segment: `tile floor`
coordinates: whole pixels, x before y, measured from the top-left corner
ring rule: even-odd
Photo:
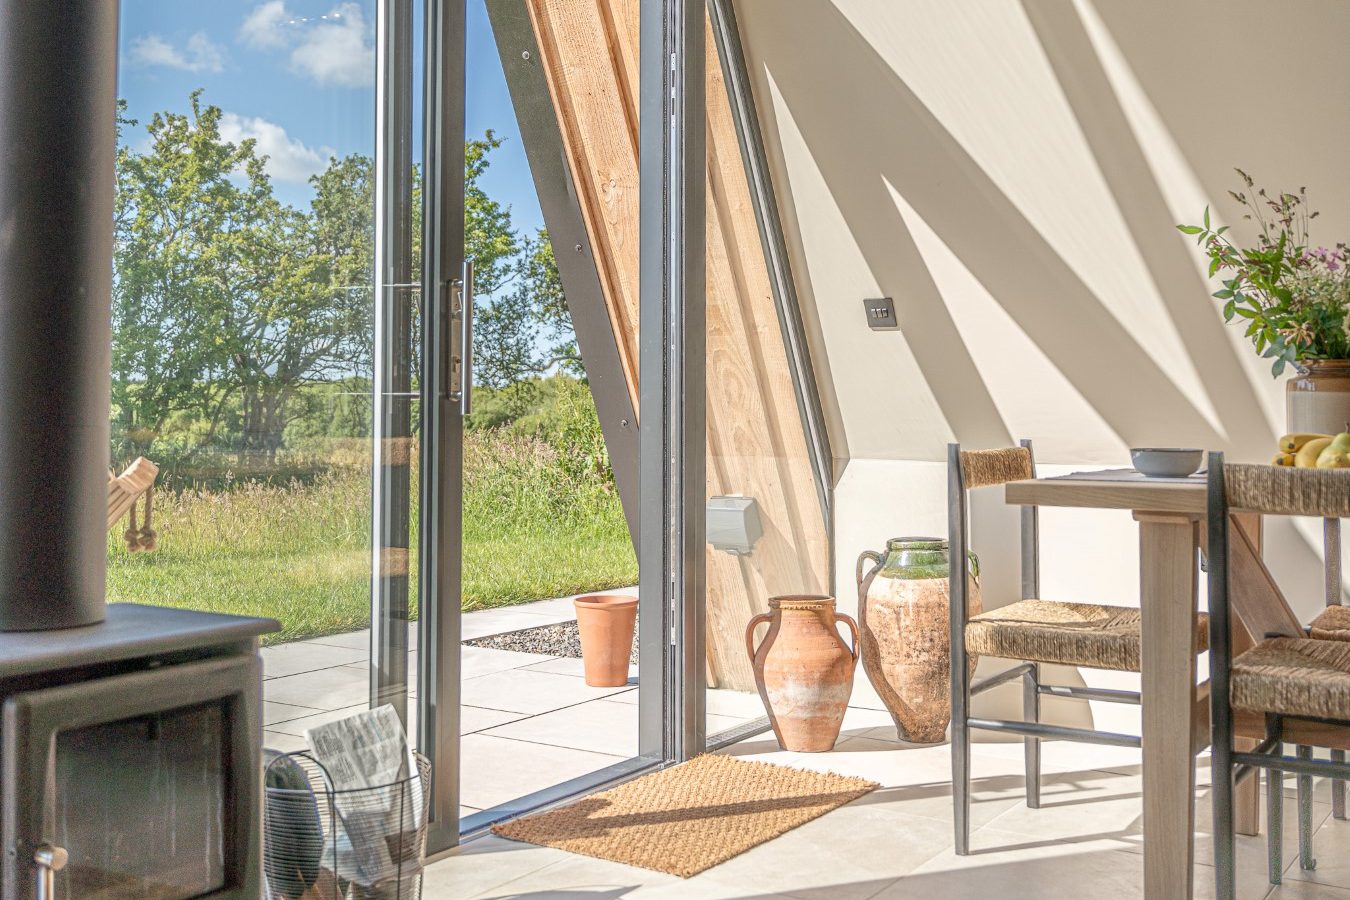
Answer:
[[[884,711],[858,706],[849,709],[839,743],[830,754],[798,754],[779,751],[770,734],[749,739],[723,752],[796,766],[861,775],[881,783],[880,790],[689,880],[488,836],[470,842],[428,867],[424,887],[425,900],[556,898],[577,900],[660,897],[831,900],[1086,898],[1128,899],[1143,896],[1138,751],[1059,743],[1046,745],[1042,810],[1024,808],[1020,743],[981,743],[974,748],[973,854],[962,859],[952,855],[950,770],[947,748],[902,745]],[[579,660],[467,647],[463,655],[464,702],[461,715],[464,813],[474,812],[633,756],[637,729],[636,670],[631,687],[612,689],[586,688]],[[303,748],[305,728],[365,707],[368,633],[356,632],[264,649],[266,744],[284,750]],[[1286,804],[1285,884],[1272,890],[1265,881],[1265,838],[1238,838],[1243,900],[1350,900],[1350,823],[1331,819],[1326,785],[1319,785],[1315,807],[1317,870],[1298,869],[1293,796]],[[570,598],[464,615],[464,636],[477,637],[572,619]],[[1196,898],[1212,897],[1211,845],[1208,836],[1207,766],[1202,758],[1197,770]],[[713,691],[708,700],[710,733],[763,714],[753,695]]]
[[[789,765],[866,776],[883,785],[877,791],[689,880],[490,836],[473,840],[429,866],[424,883],[425,900],[556,898],[560,900],[617,900],[621,898],[718,898],[828,900],[940,900],[1047,900],[1101,897],[1122,900],[1143,896],[1138,751],[1057,743],[1044,747],[1043,809],[1030,811],[1023,803],[1021,744],[976,744],[974,752],[973,855],[961,859],[952,853],[950,772],[947,746],[919,747],[899,743],[884,711],[851,707],[839,742],[830,754],[801,754],[779,751],[770,734],[750,739],[723,752]],[[1318,868],[1308,873],[1298,870],[1293,794],[1286,801],[1285,884],[1272,890],[1265,881],[1265,838],[1239,838],[1241,898],[1281,900],[1350,900],[1350,822],[1331,820],[1327,785],[1318,785],[1314,814]],[[1195,897],[1213,897],[1206,760],[1198,761]]]
[[[630,686],[620,688],[592,688],[585,685],[581,660],[477,647],[462,647],[461,770],[463,814],[474,813],[637,755],[637,666],[631,668]],[[359,631],[264,648],[264,744],[284,752],[304,748],[306,729],[367,707],[369,631]],[[558,598],[515,607],[465,613],[462,628],[466,640],[575,619],[571,598]],[[713,734],[764,714],[756,696],[733,692],[711,692],[707,725]],[[408,670],[416,671],[415,631]]]

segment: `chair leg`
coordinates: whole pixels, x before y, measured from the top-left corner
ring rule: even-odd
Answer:
[[[1296,781],[1298,814],[1300,867],[1307,872],[1316,868],[1316,861],[1313,855],[1312,844],[1312,777],[1308,775],[1298,775]],[[1297,756],[1301,759],[1311,760],[1313,756],[1312,747],[1300,745],[1297,749]]]
[[[952,781],[954,805],[955,853],[960,856],[969,855],[970,821],[970,774],[968,712],[969,696],[969,673],[963,659],[959,674],[953,679],[957,686],[954,698],[951,732]]]
[[[1235,876],[1235,859],[1234,788],[1232,765],[1232,747],[1224,745],[1223,739],[1216,739],[1211,755],[1211,795],[1213,822],[1213,846],[1216,886],[1216,900],[1235,900],[1236,893]]]
[[[1041,776],[1040,751],[1040,738],[1024,737],[1024,745],[1026,788],[1026,803],[1029,808],[1035,809],[1040,808]],[[1039,664],[1033,664],[1032,669],[1023,676],[1023,713],[1025,721],[1036,723],[1040,722]]]
[[[1346,781],[1342,779],[1332,779],[1331,786],[1332,815],[1336,820],[1346,820]],[[1346,760],[1346,754],[1344,750],[1338,750],[1332,749],[1330,753],[1330,759],[1334,762],[1343,764]]]
[[[1274,769],[1265,769],[1267,788],[1267,826],[1269,883],[1276,886],[1282,882],[1283,861],[1282,852],[1283,820],[1283,788],[1284,776],[1281,771]]]

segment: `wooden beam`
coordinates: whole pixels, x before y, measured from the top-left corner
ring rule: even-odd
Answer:
[[[707,641],[710,686],[753,690],[753,675],[742,644],[743,625],[778,593],[828,593],[829,551],[826,528],[759,233],[756,215],[714,41],[708,41],[707,95],[707,494],[754,497],[765,531],[750,555],[736,556],[710,550],[707,565]],[[637,406],[638,240],[637,90],[638,0],[527,0],[559,125],[631,394]]]

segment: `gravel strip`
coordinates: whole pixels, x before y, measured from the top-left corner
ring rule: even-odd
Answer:
[[[573,621],[520,630],[487,637],[463,641],[463,645],[546,655],[558,657],[582,658],[578,624]],[[637,629],[635,628],[634,638],[630,655],[630,664],[638,663]]]

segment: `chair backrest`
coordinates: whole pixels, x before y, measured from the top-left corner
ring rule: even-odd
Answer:
[[[1034,465],[1030,441],[1024,441],[1017,447],[969,451],[960,451],[960,474],[966,490],[998,485],[1013,481],[1034,478]]]
[[[1326,518],[1350,518],[1350,471],[1249,464],[1223,464],[1221,453],[1218,457],[1222,476],[1225,503],[1229,509],[1280,515],[1311,516]]]
[[[1208,460],[1206,515],[1208,535],[1207,560],[1210,627],[1211,694],[1227,696],[1232,655],[1230,597],[1230,552],[1231,510],[1277,515],[1308,516],[1336,519],[1350,517],[1350,471],[1346,471],[1246,464],[1225,464],[1222,452],[1210,452]],[[1231,735],[1232,722],[1225,705],[1219,705],[1212,724],[1217,734]],[[1266,635],[1255,634],[1257,641]]]
[[[963,632],[968,613],[966,580],[964,576],[969,547],[969,516],[968,493],[969,489],[994,486],[1035,477],[1034,455],[1031,440],[1022,440],[1018,447],[965,451],[956,442],[949,445],[948,463],[949,499],[949,587],[952,606],[952,639],[956,641]],[[1034,506],[1022,507],[1020,524],[1021,570],[1021,592],[1024,599],[1039,595],[1038,512]]]

